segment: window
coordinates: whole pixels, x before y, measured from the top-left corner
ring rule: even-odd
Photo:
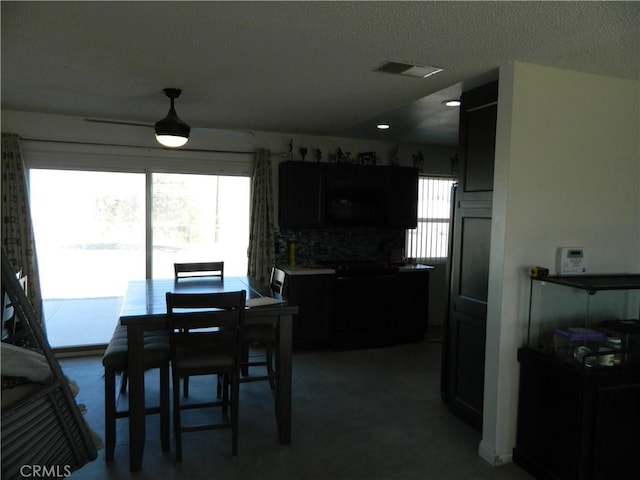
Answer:
[[[117,321],[122,298],[129,280],[144,279],[149,271],[153,277],[173,277],[173,262],[225,260],[225,275],[245,275],[247,271],[247,254],[249,230],[250,177],[236,176],[127,173],[91,171],[33,169],[29,171],[30,200],[38,257],[45,318],[50,343],[55,348],[108,343]]]
[[[153,278],[165,278],[174,276],[173,262],[225,261],[225,275],[247,275],[247,253],[249,236],[250,186],[250,179],[246,177],[172,174],[153,174],[153,213],[152,220],[153,254]]]
[[[420,177],[418,187],[418,217],[417,228],[408,230],[406,236],[406,256],[423,262],[436,263],[443,263],[448,256],[449,240],[449,232],[451,209],[451,189],[457,180],[451,178],[433,177]]]

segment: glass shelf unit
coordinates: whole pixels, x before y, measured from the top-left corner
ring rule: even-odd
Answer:
[[[527,346],[587,367],[596,366],[612,366],[615,354],[616,363],[640,360],[640,274],[622,275],[599,275],[531,277]],[[618,344],[622,346],[623,354],[614,350]]]

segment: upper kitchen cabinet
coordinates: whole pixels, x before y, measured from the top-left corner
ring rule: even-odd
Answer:
[[[460,118],[459,132],[462,155],[462,169],[460,197],[466,200],[481,199],[490,199],[493,188],[495,146],[496,129],[498,84],[494,82],[484,86],[464,93],[462,97],[462,108]]]
[[[370,191],[383,192],[387,190],[388,186],[385,167],[366,166],[351,164],[327,164],[326,186],[328,190]]]
[[[307,163],[291,161],[280,164],[279,223],[281,228],[354,227],[381,227],[414,228],[417,222],[417,200],[418,170],[414,168],[344,164]]]
[[[389,167],[385,170],[388,170],[389,194],[387,206],[387,225],[391,227],[406,228],[416,228],[417,224],[418,194],[418,168],[399,168]]]
[[[279,164],[279,220],[280,228],[316,228],[323,226],[325,201],[324,188],[326,164],[288,161]]]

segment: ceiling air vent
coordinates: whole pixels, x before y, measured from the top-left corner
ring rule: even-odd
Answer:
[[[374,71],[386,73],[396,74],[420,78],[425,78],[440,72],[444,69],[431,66],[423,66],[400,62],[388,61],[374,69]]]

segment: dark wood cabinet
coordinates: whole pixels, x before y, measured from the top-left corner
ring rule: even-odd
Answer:
[[[367,166],[351,164],[327,164],[326,177],[326,187],[330,190],[376,191],[381,192],[386,192],[388,188],[387,173],[387,169],[393,167],[373,166]]]
[[[287,161],[279,165],[279,228],[362,227],[379,227],[414,228],[417,223],[417,205],[418,169],[407,167],[369,166],[346,164],[307,163],[303,162]]]
[[[386,178],[389,183],[387,209],[387,225],[391,227],[406,228],[416,228],[417,224],[418,192],[418,168],[396,168],[390,167],[386,172]]]
[[[282,162],[279,167],[279,224],[281,228],[315,228],[323,226],[325,201],[324,193],[325,171],[326,164],[298,162]]]
[[[429,269],[370,277],[339,278],[334,274],[286,274],[283,293],[289,302],[298,306],[300,310],[293,324],[293,349],[300,350],[318,348],[332,348],[338,350],[390,346],[397,343],[419,341],[423,339],[428,327],[429,289]]]
[[[572,364],[544,352],[529,348],[521,348],[517,354],[520,365],[520,379],[517,438],[513,454],[513,460],[540,479],[559,480],[604,480],[613,479],[628,480],[637,479],[640,471],[640,460],[638,454],[640,423],[640,363],[630,363],[610,368],[598,368],[586,369],[577,363]]]
[[[489,260],[491,234],[493,175],[497,106],[497,82],[463,93],[460,118],[460,140],[461,160],[460,183],[455,190],[453,201],[452,250],[449,267],[449,302],[447,319],[445,325],[445,346],[443,350],[442,375],[442,395],[453,413],[481,431],[484,390],[484,370]]]
[[[466,200],[488,200],[492,198],[494,171],[495,146],[497,111],[498,81],[467,92],[463,93],[460,115],[459,136],[461,155],[460,190],[460,197]]]
[[[397,275],[383,275],[378,277],[353,277],[337,278],[335,283],[334,310],[332,314],[332,336],[331,345],[333,349],[340,350],[392,346],[395,341],[395,328],[394,301],[397,297],[398,285]]]
[[[423,340],[428,327],[429,289],[429,270],[423,270],[364,278],[360,277],[336,279],[334,309],[332,316],[332,347],[337,350],[391,346],[395,344]]]
[[[418,271],[412,272],[400,273],[398,277],[398,284],[397,299],[394,313],[395,323],[394,327],[396,342],[411,342],[423,340],[428,328],[429,290],[429,279],[430,275],[429,271]]]
[[[320,275],[286,275],[283,292],[284,297],[292,304],[299,306],[299,312],[296,316],[293,325],[293,348],[298,350],[327,347],[330,342],[331,332],[330,321],[333,304],[333,297],[334,275]]]

